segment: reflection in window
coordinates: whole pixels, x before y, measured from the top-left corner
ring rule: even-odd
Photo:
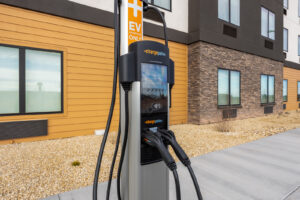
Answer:
[[[164,8],[168,10],[172,9],[171,8],[171,0],[154,0],[154,3],[153,4],[162,8]]]
[[[240,24],[240,0],[230,0],[230,21],[231,23],[239,26]]]
[[[300,36],[298,36],[298,56],[300,56]]]
[[[61,54],[59,53],[41,51],[33,50],[26,50],[26,113],[45,112],[56,112],[61,111],[61,66]]]
[[[269,38],[273,40],[275,40],[275,14],[272,12],[263,7],[261,7],[261,35],[265,37]]]
[[[229,72],[230,71],[226,70],[219,69],[218,74],[218,105],[229,105]]]
[[[220,106],[233,105],[240,105],[240,72],[236,71],[227,70],[223,69],[219,69],[218,72],[218,105]]]
[[[266,75],[262,75],[261,78],[261,103],[267,103],[268,101],[268,76]]]
[[[261,103],[263,104],[270,103],[274,103],[275,101],[275,77],[271,75],[261,75]]]
[[[286,9],[288,9],[288,0],[283,0],[283,7]]]
[[[236,105],[240,104],[240,72],[236,71],[230,71],[230,95],[231,101],[230,101],[232,105]]]
[[[283,31],[283,50],[286,52],[288,52],[288,29],[284,28]]]
[[[167,10],[171,10],[171,0],[148,0],[148,4],[149,3],[151,4]]]
[[[287,97],[288,93],[288,80],[283,80],[283,101],[286,102],[287,102],[287,101],[288,95]]]
[[[15,48],[0,46],[0,114],[14,114],[19,112],[19,49]]]
[[[240,25],[240,0],[218,0],[218,18],[228,22],[234,24],[238,26]]]

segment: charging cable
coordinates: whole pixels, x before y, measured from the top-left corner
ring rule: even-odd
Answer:
[[[170,130],[158,129],[158,132],[160,132],[161,136],[173,149],[176,155],[183,164],[184,165],[188,168],[190,174],[193,181],[198,198],[198,200],[202,200],[203,199],[198,182],[193,170],[191,166],[191,162],[188,156],[187,155],[178,143],[175,136],[174,132]]]
[[[180,185],[179,179],[177,171],[177,166],[174,159],[173,158],[166,147],[159,132],[154,132],[149,130],[145,130],[142,136],[143,141],[150,146],[156,148],[159,152],[163,160],[167,166],[173,173],[174,178],[176,187],[176,194],[177,200],[181,200],[181,196]]]
[[[94,177],[93,188],[93,200],[97,200],[98,198],[98,182],[101,166],[103,156],[109,132],[112,119],[113,115],[116,98],[117,83],[118,69],[119,66],[120,48],[119,39],[120,35],[119,30],[119,19],[118,12],[119,4],[118,0],[115,0],[114,9],[115,38],[114,55],[114,72],[113,83],[112,96],[110,108],[105,130],[101,144],[101,145],[98,156],[97,161]]]

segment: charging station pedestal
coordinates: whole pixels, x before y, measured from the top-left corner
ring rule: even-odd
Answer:
[[[139,41],[143,39],[143,3],[139,0],[123,0],[120,8],[121,26],[121,50],[120,73],[120,83],[127,82],[131,84],[131,89],[129,92],[129,128],[127,144],[121,176],[121,192],[122,200],[169,200],[169,174],[168,169],[162,161],[160,156],[156,149],[147,146],[142,143],[141,138],[143,129],[148,128],[154,129],[158,127],[168,129],[169,111],[169,83],[174,84],[174,64],[169,58],[169,50],[162,44],[150,41]],[[121,103],[121,138],[124,139],[125,123],[125,92],[120,84],[121,95],[120,99]]]
[[[131,83],[131,90],[129,93],[129,123],[128,146],[122,172],[122,190],[124,195],[124,199],[129,200],[169,200],[169,170],[161,158],[161,156],[157,149],[143,143],[141,139],[143,134],[146,130],[150,130],[156,132],[158,128],[168,130],[169,118],[169,85],[174,83],[174,66],[173,61],[169,59],[169,51],[163,44],[151,41],[141,41],[130,44],[129,53],[121,57],[120,70],[120,83]]]

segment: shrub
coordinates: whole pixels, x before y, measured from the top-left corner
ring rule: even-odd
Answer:
[[[73,161],[72,164],[72,166],[77,167],[75,166],[80,166],[81,163],[77,160],[78,161]]]

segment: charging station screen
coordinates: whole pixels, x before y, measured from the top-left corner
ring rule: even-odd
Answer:
[[[141,109],[142,113],[157,113],[168,112],[168,94],[167,71],[167,66],[155,64],[150,64],[142,63],[141,66],[141,102]]]

